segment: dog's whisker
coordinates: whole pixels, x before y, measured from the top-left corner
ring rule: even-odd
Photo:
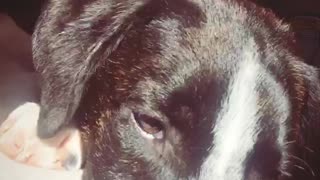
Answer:
[[[307,167],[312,175],[313,176],[315,177],[316,176],[311,166],[304,160],[294,155],[290,155],[288,156],[296,160],[297,160],[303,164],[303,165]]]

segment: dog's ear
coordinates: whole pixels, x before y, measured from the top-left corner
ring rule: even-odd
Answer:
[[[306,109],[303,114],[306,118],[311,120],[315,122],[312,123],[316,123],[313,125],[317,125],[318,128],[320,128],[320,69],[313,67],[309,66],[308,70],[306,71],[307,85],[308,95],[306,101]]]
[[[292,122],[290,130],[291,137],[289,141],[295,142],[292,149],[298,157],[304,157],[304,160],[306,160],[308,167],[317,167],[317,165],[320,161],[320,156],[318,155],[320,152],[320,108],[320,72],[318,68],[307,65],[302,62],[298,61],[292,61],[292,68],[293,70],[291,74],[294,80],[291,84],[293,85],[291,90],[294,89],[293,97],[292,101],[295,101],[292,105]],[[304,167],[306,165],[299,161],[295,162],[296,158],[291,160],[300,165]]]
[[[289,82],[286,83],[291,85],[287,88],[289,92],[294,92],[291,95],[293,103],[293,107],[292,107],[294,115],[293,116],[295,125],[295,129],[308,128],[307,126],[312,125],[310,124],[317,125],[320,129],[320,71],[318,68],[308,65],[301,61],[290,61],[289,63],[288,70],[290,71],[290,75],[286,77]],[[302,133],[298,131],[298,135]]]
[[[300,138],[302,147],[308,147],[320,153],[320,140],[319,142],[320,134],[320,79],[320,69],[311,66],[305,65],[305,75],[307,83],[306,84],[307,95],[305,98],[305,105],[302,111],[302,117],[300,126],[301,130],[301,136]],[[320,161],[320,156],[317,156],[319,163]]]
[[[41,75],[41,108],[38,126],[38,134],[40,138],[48,138],[54,136],[62,126],[67,124],[72,118],[79,105],[87,81],[103,61],[107,62],[108,56],[114,51],[130,29],[134,28],[137,24],[145,23],[151,20],[153,14],[156,9],[153,1],[149,0],[127,0],[123,1],[117,0],[104,1],[102,4],[100,1],[82,1],[77,3],[77,5],[68,3],[64,0],[62,1],[54,0],[49,3],[47,8],[41,16],[33,36],[33,47],[34,63],[37,70]]]
[[[312,125],[310,124],[316,125],[311,127],[316,127],[320,128],[320,70],[317,68],[306,64],[300,61],[294,61],[294,65],[295,71],[294,75],[296,80],[294,84],[295,90],[297,92],[295,98],[300,101],[300,105],[299,111],[301,115],[301,120],[300,122],[305,124],[300,124],[301,127],[306,127],[307,124]]]

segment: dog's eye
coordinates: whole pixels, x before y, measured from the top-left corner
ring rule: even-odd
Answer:
[[[148,115],[137,113],[133,113],[133,117],[132,118],[134,119],[135,123],[139,130],[142,134],[144,136],[147,138],[152,139],[163,139],[164,135],[164,126],[162,122],[156,118],[148,116]]]

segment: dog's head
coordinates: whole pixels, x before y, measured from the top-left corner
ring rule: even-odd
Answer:
[[[311,79],[317,75],[315,70],[295,60],[288,49],[286,29],[273,17],[263,12],[248,11],[249,6],[231,1],[188,1],[184,0],[150,1],[112,1],[102,4],[98,1],[90,2],[86,9],[73,10],[66,16],[59,16],[53,4],[43,16],[44,21],[40,22],[35,37],[35,55],[37,67],[43,77],[42,109],[40,123],[40,135],[46,136],[55,133],[71,116],[80,119],[83,127],[88,127],[88,157],[87,166],[96,180],[109,179],[195,179],[269,180],[287,175],[290,147],[289,140],[295,137],[291,132],[298,125],[306,97],[310,96],[305,84],[311,84]],[[60,19],[51,24],[47,22],[51,13]],[[53,37],[48,30],[53,24],[59,34]],[[44,62],[43,58],[48,56],[56,61]],[[57,27],[55,22],[64,22],[64,27]],[[41,42],[46,42],[48,46],[42,47]],[[307,75],[302,73],[311,70]],[[318,86],[312,86],[314,91]]]

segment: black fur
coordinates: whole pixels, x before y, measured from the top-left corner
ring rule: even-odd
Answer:
[[[259,100],[269,100],[267,104],[261,108],[263,114],[260,126],[261,132],[253,151],[248,155],[245,166],[245,180],[302,179],[318,179],[320,175],[320,165],[318,136],[320,98],[319,71],[303,63],[294,54],[290,33],[273,14],[262,10],[245,1],[227,0],[208,0],[198,1],[176,0],[95,0],[88,1],[59,0],[51,0],[41,16],[34,35],[34,62],[38,71],[42,76],[42,97],[38,133],[41,138],[51,137],[75,118],[83,132],[83,139],[87,146],[86,178],[95,180],[110,179],[198,179],[204,162],[214,144],[212,132],[223,98],[226,94],[228,86],[240,62],[239,58],[253,40],[256,49],[248,50],[259,54],[259,63],[277,83],[281,84],[288,96],[290,114],[287,118],[288,142],[295,141],[285,149],[281,149],[276,144],[279,126],[276,118],[285,116],[285,110],[279,109],[271,102],[277,97],[271,97],[275,87],[268,87],[262,81],[258,89]],[[165,140],[148,141],[138,133],[130,118],[131,113],[139,113],[162,121],[165,132]],[[286,165],[280,160],[287,154],[291,154]]]

